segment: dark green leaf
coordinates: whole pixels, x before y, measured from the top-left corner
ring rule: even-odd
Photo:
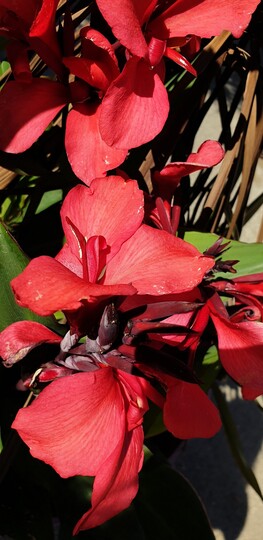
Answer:
[[[56,321],[54,317],[41,317],[27,309],[19,307],[15,301],[10,285],[10,281],[20,273],[25,268],[29,261],[28,259],[14,239],[7,230],[2,222],[0,222],[0,251],[1,255],[0,262],[0,279],[1,283],[0,296],[0,330],[2,330],[12,323],[21,320],[30,320],[39,322],[59,333],[63,333],[63,329]]]
[[[203,540],[214,540],[214,535],[210,526],[206,513],[198,496],[188,481],[180,474],[175,471],[164,461],[152,457],[147,462],[143,468],[140,478],[140,486],[138,495],[134,501],[134,504],[147,540],[158,540],[163,537],[166,540],[184,540],[188,539]]]
[[[148,438],[162,433],[167,430],[163,423],[163,414],[159,407],[158,408],[155,404],[151,403],[149,409],[146,414],[144,418],[144,430],[145,438]]]

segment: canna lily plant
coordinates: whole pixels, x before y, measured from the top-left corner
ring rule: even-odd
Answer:
[[[228,155],[220,141],[206,140],[193,152],[191,136],[184,148],[176,147],[174,98],[180,89],[200,91],[199,102],[204,99],[199,78],[209,55],[205,47],[209,38],[221,35],[217,40],[241,39],[260,0],[224,2],[183,0],[63,1],[52,0],[10,1],[0,0],[0,27],[7,70],[0,93],[0,117],[3,127],[0,134],[0,164],[15,171],[16,183],[8,189],[1,208],[0,238],[2,283],[0,308],[1,406],[1,430],[4,450],[0,454],[0,481],[5,482],[6,506],[15,507],[7,495],[16,491],[26,493],[19,510],[18,532],[8,516],[2,532],[13,537],[58,538],[125,538],[129,529],[133,538],[155,539],[165,529],[169,537],[215,539],[203,506],[187,481],[166,464],[163,454],[173,459],[185,440],[214,437],[226,422],[226,413],[217,397],[222,383],[228,376],[241,391],[244,400],[256,400],[263,392],[263,284],[262,261],[256,269],[252,260],[247,271],[237,275],[241,262],[235,242],[200,233],[202,248],[193,240],[186,224],[186,187],[191,194],[190,174],[200,172],[205,173],[222,162],[223,172],[228,166]],[[260,487],[229,434],[239,465],[260,496]],[[41,492],[41,519],[29,494],[34,481]],[[34,249],[30,244],[36,220],[42,220],[44,243],[38,238]],[[8,228],[23,246],[29,257],[18,247]],[[211,348],[216,359],[207,361]],[[193,515],[193,524],[187,516],[189,507]],[[162,144],[166,136],[170,154]]]

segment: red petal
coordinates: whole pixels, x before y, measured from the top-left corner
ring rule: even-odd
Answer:
[[[94,476],[99,472],[102,465],[120,444],[124,437],[126,425],[125,420],[125,412],[122,395],[118,384],[115,379],[111,367],[88,373],[80,373],[56,380],[43,390],[34,402],[28,408],[20,410],[17,415],[12,427],[17,430],[23,440],[29,447],[32,455],[48,463],[63,477],[78,475]]]
[[[15,13],[18,18],[25,22],[29,26],[31,25],[34,17],[38,8],[37,4],[41,3],[34,0],[27,0],[27,2],[20,2],[16,0],[1,0],[1,8],[5,8],[8,11]]]
[[[64,58],[63,63],[68,67],[69,71],[92,86],[100,89],[105,93],[110,84],[119,74],[119,70],[115,63],[106,51],[94,45],[92,41],[86,39],[87,43],[86,48],[91,50],[88,58],[70,57]]]
[[[142,225],[132,238],[124,243],[118,253],[109,263],[106,268],[105,278],[104,282],[108,284],[122,282],[135,284],[134,285],[140,294],[149,294],[156,295],[174,293],[178,293],[190,290],[200,283],[206,272],[212,268],[214,264],[214,260],[210,258],[202,256],[198,250],[190,244],[163,231],[156,230],[146,225]]]
[[[67,102],[68,98],[66,89],[62,84],[45,79],[33,79],[30,83],[22,83],[15,81],[8,82],[1,91],[0,98],[0,115],[1,123],[6,127],[0,131],[0,149],[12,153],[22,152],[30,147],[44,131],[57,114]]]
[[[215,35],[219,35],[223,30],[231,31],[235,37],[240,37],[250,21],[251,15],[259,3],[259,0],[231,0],[222,0],[218,3],[213,0],[201,0],[197,1],[191,0],[177,0],[165,11],[158,17],[148,24],[148,29],[152,34],[161,39],[166,39],[170,37],[176,37],[185,36],[192,34],[202,37],[211,37]]]
[[[179,380],[175,382],[169,377],[167,394],[163,411],[164,417],[164,422],[168,430],[176,437],[180,439],[199,438],[206,438],[214,436],[218,432],[221,427],[221,423],[218,410],[205,393],[197,384],[192,384]]]
[[[84,183],[89,184],[94,178],[104,176],[107,171],[120,165],[126,159],[127,151],[114,148],[109,146],[102,140],[99,128],[99,118],[101,106],[99,103],[83,104],[74,105],[74,107],[68,114],[66,125],[65,145],[69,161],[74,172]]]
[[[55,15],[56,17],[56,11],[59,0],[41,0],[41,7],[30,29],[29,36],[29,42],[32,49],[35,50],[48,66],[59,76],[62,81],[65,74],[65,69],[62,63],[62,59],[56,28]]]
[[[141,467],[143,456],[142,448],[143,446],[143,432],[142,427],[138,427],[131,432],[127,434],[123,443],[113,454],[111,454],[97,475],[94,482],[92,500],[91,498],[92,507],[79,521],[74,530],[74,535],[80,531],[95,527],[101,524],[114,516],[129,506],[137,493],[138,489],[138,473]]]
[[[32,80],[32,74],[30,68],[28,56],[28,46],[27,44],[15,39],[8,41],[6,46],[7,56],[9,62],[11,66],[12,72],[14,79],[20,82],[25,83],[30,83]]]
[[[61,337],[54,333],[43,325],[36,322],[28,321],[19,321],[12,324],[0,333],[0,355],[3,359],[6,366],[12,365],[26,356],[30,350],[42,343],[61,343]]]
[[[59,379],[50,384],[28,408],[20,410],[12,426],[17,430],[30,449],[32,455],[51,465],[63,477],[76,475],[95,476],[92,500],[92,507],[81,519],[76,526],[74,533],[84,529],[94,527],[109,519],[129,505],[136,494],[138,487],[138,475],[142,462],[143,432],[141,426],[129,432],[126,431],[126,401],[122,394],[119,383],[110,367],[90,373],[79,374]]]
[[[242,386],[242,394],[245,399],[254,399],[263,393],[263,358],[262,354],[263,346],[263,323],[257,322],[251,322],[233,323],[228,319],[219,316],[209,302],[209,306],[211,309],[211,317],[216,328],[218,336],[218,343],[220,360],[228,374]]]
[[[141,30],[140,23],[136,9],[136,4],[131,0],[111,0],[110,4],[107,0],[97,0],[97,5],[103,16],[111,28],[114,34],[127,49],[135,56],[147,58],[148,56],[148,48],[142,32]]]
[[[79,258],[79,252],[75,237],[66,218],[69,218],[85,238],[88,239],[93,236],[103,236],[111,249],[107,260],[113,257],[125,241],[133,235],[140,226],[144,215],[143,204],[143,192],[139,189],[136,181],[125,182],[121,177],[115,176],[110,176],[105,179],[101,178],[93,180],[90,188],[81,185],[77,186],[70,191],[63,203],[61,213],[62,224],[67,238],[67,242],[75,256]]]
[[[155,172],[152,181],[157,194],[170,201],[175,190],[182,177],[204,168],[212,167],[220,162],[224,156],[224,151],[221,145],[216,141],[208,140],[201,145],[196,153],[190,154],[186,162],[178,162],[170,163],[160,172]]]
[[[18,304],[24,307],[28,307],[36,313],[43,315],[49,315],[58,310],[75,310],[84,305],[82,301],[89,302],[93,302],[98,298],[119,295],[127,295],[135,293],[135,289],[130,285],[120,285],[106,286],[93,284],[86,282],[65,267],[56,260],[46,256],[42,256],[32,260],[23,272],[18,276],[12,280],[11,284]]]
[[[169,104],[166,90],[155,70],[151,69],[150,64],[139,58],[133,57],[128,61],[119,77],[111,84],[102,102],[100,122],[100,127],[102,138],[111,146],[115,146],[118,148],[132,148],[137,147],[153,139],[162,129],[166,121],[169,110]]]
[[[84,26],[80,31],[81,44],[82,52],[82,56],[89,58],[90,53],[90,49],[89,45],[90,41],[99,48],[105,50],[118,67],[118,61],[115,54],[114,48],[105,36],[98,31],[94,29],[89,26]],[[107,62],[108,64],[108,59]]]

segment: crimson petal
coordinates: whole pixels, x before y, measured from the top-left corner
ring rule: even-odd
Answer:
[[[12,153],[22,152],[29,148],[38,138],[44,131],[57,114],[64,106],[68,100],[67,90],[62,84],[42,78],[43,79],[34,79],[29,83],[24,83],[13,81],[6,83],[0,94],[0,115],[1,123],[5,128],[0,131],[0,149]]]
[[[212,167],[219,163],[224,158],[224,151],[221,145],[217,141],[207,140],[199,147],[197,152],[189,155],[186,162],[175,162],[167,164],[161,172],[156,171],[153,175],[153,183],[156,193],[169,201],[170,201],[175,190],[182,177],[204,168]]]
[[[190,244],[164,231],[156,230],[146,225],[142,225],[129,241],[128,240],[124,243],[115,257],[107,264],[104,282],[105,284],[118,283],[132,283],[137,290],[139,294],[144,294],[159,295],[184,292],[192,289],[200,283],[206,272],[212,268],[214,264],[214,259],[202,256],[198,250]]]
[[[79,185],[72,189],[66,197],[62,205],[61,214],[62,223],[68,243],[74,256],[79,258],[79,251],[78,246],[75,240],[75,236],[68,222],[68,218],[86,239],[96,236],[103,236],[110,247],[110,253],[107,257],[108,262],[119,250],[121,245],[134,234],[141,224],[144,216],[143,202],[143,192],[139,189],[136,181],[124,181],[120,176],[110,176],[106,178],[98,178],[93,181],[90,188]],[[61,253],[57,258],[61,261]]]
[[[91,510],[78,522],[75,532],[98,525],[128,506],[135,495],[138,487],[138,472],[142,463],[142,454],[143,434],[141,424],[127,432],[127,405],[125,390],[130,391],[129,381],[125,389],[125,379],[121,384],[111,368],[104,368],[95,372],[78,374],[56,380],[43,390],[30,407],[19,411],[12,427],[17,430],[24,442],[29,446],[31,454],[51,465],[63,477],[76,475],[95,476]]]
[[[148,48],[142,32],[136,8],[136,3],[131,0],[111,0],[110,4],[107,0],[97,0],[97,5],[103,16],[111,28],[114,34],[120,41],[132,54],[146,59],[148,55]]]
[[[209,301],[210,314],[216,329],[218,336],[219,357],[225,369],[230,376],[242,386],[242,394],[245,399],[254,399],[263,393],[263,359],[262,355],[263,345],[263,323],[257,322],[248,322],[234,323],[229,319],[221,317],[215,310]]]
[[[221,422],[218,410],[205,393],[197,384],[193,384],[183,381],[174,381],[171,377],[167,377],[166,382],[168,386],[163,412],[164,418],[164,422],[168,430],[176,437],[181,439],[200,438],[208,438],[213,436],[218,432],[221,427]]]
[[[56,260],[46,256],[42,256],[32,260],[23,272],[18,276],[12,280],[11,284],[18,304],[24,307],[28,307],[37,314],[44,315],[49,315],[58,310],[75,310],[82,306],[86,302],[95,302],[96,298],[104,298],[109,296],[134,294],[136,291],[132,285],[112,285],[108,286],[94,284],[86,282],[68,269]]]
[[[0,333],[0,355],[3,359],[6,366],[10,366],[19,361],[27,355],[30,350],[42,343],[61,343],[61,337],[51,331],[40,323],[29,321],[18,321],[9,326]]]
[[[229,30],[236,38],[240,37],[250,21],[252,13],[260,2],[259,0],[231,0],[223,0],[216,2],[213,0],[177,0],[159,16],[149,23],[148,29],[152,34],[161,39],[166,39],[170,37],[182,37],[193,34],[202,37],[211,37],[219,34],[224,30]]]
[[[112,169],[122,164],[126,157],[127,151],[108,146],[101,137],[99,129],[99,119],[101,106],[99,102],[97,103],[86,103],[75,105],[68,115],[66,124],[65,145],[68,158],[74,173],[88,185],[94,178],[104,176],[108,170]],[[82,60],[76,58],[75,60]]]
[[[150,64],[144,60],[137,57],[132,57],[126,64],[122,72],[119,76],[110,86],[106,93],[102,102],[100,121],[100,129],[102,137],[108,145],[126,149],[137,147],[153,139],[162,129],[166,121],[169,110],[169,103],[166,90],[159,76],[154,69],[151,69]]]

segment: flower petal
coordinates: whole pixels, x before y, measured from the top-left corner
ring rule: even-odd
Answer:
[[[63,477],[76,475],[95,476],[91,508],[76,525],[74,533],[99,525],[128,506],[136,494],[138,487],[138,475],[142,462],[143,431],[141,425],[127,433],[125,402],[120,386],[111,368],[106,368],[90,373],[82,373],[58,379],[45,388],[29,408],[20,410],[12,426],[29,447],[32,455],[48,463]]]
[[[13,81],[6,83],[0,94],[0,115],[1,123],[6,127],[0,131],[0,149],[12,153],[22,152],[30,147],[44,131],[57,114],[64,106],[67,102],[68,98],[66,89],[62,84],[41,78],[43,79],[34,79],[29,83],[24,83]]]
[[[74,530],[75,535],[81,530],[85,530],[99,525],[111,518],[129,506],[137,493],[138,489],[138,474],[141,467],[143,456],[143,431],[141,426],[126,434],[123,444],[113,452],[103,464],[95,479],[93,487],[93,493],[91,501],[92,507],[79,521]]]
[[[30,350],[42,343],[60,343],[62,338],[41,324],[36,322],[28,321],[18,321],[9,326],[0,333],[0,355],[3,359],[6,366],[10,366],[17,362],[26,356]]]
[[[104,282],[108,284],[121,282],[132,283],[137,290],[139,294],[150,294],[154,295],[185,292],[192,289],[201,282],[206,272],[212,268],[214,264],[214,260],[210,258],[202,256],[198,250],[190,244],[163,231],[156,230],[146,225],[142,225],[132,238],[124,243],[115,257],[107,264]]]
[[[64,200],[61,211],[61,216],[63,228],[66,234],[67,242],[75,256],[79,258],[79,253],[74,234],[67,220],[68,217],[84,237],[88,239],[94,236],[103,236],[106,240],[107,244],[111,249],[107,260],[113,257],[119,250],[121,245],[134,234],[141,224],[144,215],[143,202],[143,192],[139,189],[136,181],[129,181],[127,182],[118,176],[110,176],[105,179],[101,178],[94,179],[90,188],[79,185],[72,189]]]
[[[136,10],[136,3],[131,0],[111,0],[110,4],[107,0],[97,0],[97,5],[103,16],[111,28],[113,33],[120,41],[132,54],[146,59],[148,55],[148,48],[140,26],[140,22]]]
[[[216,329],[218,336],[219,357],[225,369],[230,376],[242,386],[242,394],[245,399],[254,399],[263,393],[263,358],[262,354],[263,346],[263,323],[257,322],[250,322],[232,323],[229,319],[219,316],[209,301],[209,307],[212,309],[210,314]]]
[[[231,0],[222,0],[218,3],[213,0],[177,0],[165,11],[158,17],[149,23],[148,29],[152,34],[161,39],[166,39],[170,37],[176,37],[185,36],[193,34],[202,37],[211,37],[219,34],[224,30],[228,30],[236,37],[240,37],[250,21],[251,15],[259,3],[259,0]]]
[[[100,122],[100,129],[102,137],[108,145],[126,149],[137,147],[153,139],[162,129],[166,121],[169,110],[169,103],[166,90],[159,76],[154,69],[151,69],[150,64],[144,60],[137,57],[132,57],[128,61],[119,77],[111,84],[104,97],[102,104]]]
[[[112,169],[122,164],[126,157],[127,151],[114,148],[107,145],[101,137],[99,129],[99,119],[101,106],[99,102],[97,103],[86,103],[75,105],[68,115],[66,124],[65,145],[68,158],[74,173],[88,185],[94,178],[104,176],[108,170]]]
[[[29,447],[32,455],[44,461],[53,467],[64,478],[75,475],[83,475],[94,476],[99,473],[101,467],[108,458],[124,439],[126,423],[122,394],[110,367],[87,373],[80,373],[56,380],[46,387],[29,407],[19,411],[12,426]]]
[[[190,154],[186,162],[178,162],[170,163],[163,168],[160,172],[156,171],[153,175],[152,181],[156,194],[170,201],[173,194],[182,177],[183,177],[201,169],[212,167],[219,163],[224,158],[224,151],[221,145],[216,141],[208,140],[201,145],[196,153]]]
[[[164,422],[168,430],[176,437],[181,439],[200,438],[208,438],[213,436],[218,432],[221,427],[221,422],[218,410],[205,393],[198,385],[182,381],[175,381],[171,377],[167,377],[168,387],[163,412],[164,418]]]
[[[60,0],[42,0],[40,9],[32,24],[29,34],[29,41],[31,46],[39,55],[57,74],[62,75],[63,73],[63,67],[58,38],[57,36],[55,19],[57,7]]]
[[[12,280],[11,284],[18,304],[24,307],[28,307],[36,313],[43,315],[49,315],[58,310],[75,310],[82,306],[86,302],[94,302],[98,296],[99,299],[109,296],[134,294],[137,291],[130,285],[113,285],[108,286],[94,284],[86,282],[61,264],[56,260],[46,256],[42,256],[32,260],[23,272],[18,276]]]
[[[26,2],[20,2],[16,0],[1,0],[0,4],[1,8],[5,8],[6,11],[10,11],[14,13],[18,18],[25,22],[28,27],[31,25],[37,10],[36,1],[34,0],[29,0]]]

